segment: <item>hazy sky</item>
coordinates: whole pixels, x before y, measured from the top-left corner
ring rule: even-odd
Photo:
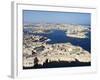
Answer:
[[[23,19],[24,23],[63,23],[76,24],[80,24],[91,25],[91,14],[87,13],[82,13],[68,12],[57,12],[45,11],[41,11],[27,10],[23,10]]]

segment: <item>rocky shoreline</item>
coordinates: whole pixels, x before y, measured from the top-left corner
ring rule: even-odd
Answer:
[[[49,44],[41,42],[35,42],[37,41],[33,42],[35,40],[33,40],[29,38],[29,40],[27,38],[25,42],[27,43],[26,44],[28,43],[29,46],[29,43],[27,41],[31,42],[30,43],[30,46],[28,47],[25,45],[24,44],[23,51],[23,66],[26,67],[31,67],[35,65],[36,64],[43,65],[46,61],[47,59],[49,63],[50,62],[57,61],[55,62],[63,61],[72,62],[76,62],[76,60],[80,62],[90,62],[91,60],[91,54],[87,51],[78,46],[75,46],[70,43],[63,43],[53,44]],[[38,61],[35,61],[36,60]]]
[[[37,35],[31,35],[34,33],[45,33],[52,32],[51,29],[58,29],[63,30],[66,34],[67,36],[79,38],[85,38],[87,37],[86,34],[88,30],[89,32],[88,28],[84,28],[83,26],[78,25],[74,25],[58,24],[60,25],[55,25],[57,27],[54,27],[54,25],[44,25],[45,26],[50,26],[48,27],[43,27],[42,25],[37,27],[38,26],[34,27],[25,27],[23,39],[23,69],[27,69],[40,68],[57,67],[67,67],[71,66],[69,67],[78,66],[90,66],[91,60],[91,54],[87,51],[82,48],[83,47],[72,45],[72,44],[68,42],[69,43],[60,43],[48,44],[47,42],[51,40],[46,37]],[[28,33],[27,31],[28,28]]]

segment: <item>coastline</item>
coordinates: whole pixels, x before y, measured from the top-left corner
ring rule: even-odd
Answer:
[[[84,34],[65,34],[69,37],[78,38],[89,38]]]
[[[69,65],[73,64],[73,66],[82,66],[80,65],[85,64],[83,65],[84,67],[86,62],[86,64],[91,63],[91,54],[87,51],[82,48],[83,47],[73,45],[69,42],[63,43],[59,43],[47,44],[49,43],[47,42],[52,40],[48,38],[48,37],[40,35],[35,35],[35,33],[38,34],[38,33],[41,34],[48,34],[53,32],[52,29],[61,30],[64,32],[65,32],[65,38],[66,36],[70,37],[84,39],[82,38],[87,38],[86,33],[89,31],[88,28],[78,25],[61,24],[57,25],[56,26],[52,24],[51,26],[50,24],[48,28],[45,24],[46,27],[42,26],[43,25],[36,27],[26,27],[23,29],[27,32],[24,33],[23,44],[23,67],[25,68],[34,67],[35,65],[39,65],[44,66],[45,63],[45,66],[50,64],[52,63],[56,64],[57,62],[57,64],[62,63],[64,62],[67,68],[68,63]],[[78,65],[75,64],[79,63],[78,64]],[[49,67],[48,65],[47,68]],[[54,67],[56,67],[55,65]],[[38,69],[38,66],[37,67]]]
[[[57,61],[55,62],[63,61],[72,62],[76,62],[76,60],[80,62],[91,62],[91,54],[80,47],[78,46],[73,46],[72,44],[68,43],[64,44],[66,43],[62,44],[64,43],[58,44],[52,44],[54,45],[50,44],[41,44],[40,42],[40,47],[38,46],[31,50],[35,52],[34,53],[30,53],[29,50],[27,50],[27,48],[24,49],[26,53],[26,49],[28,52],[28,55],[27,53],[25,57],[24,55],[24,61],[23,66],[26,67],[31,67],[35,65],[36,64],[38,64],[43,65],[48,59],[48,63],[49,62]],[[34,49],[36,49],[37,47],[38,51]],[[40,48],[40,53],[39,51]],[[45,49],[42,49],[43,48]],[[24,54],[25,56],[25,53]]]

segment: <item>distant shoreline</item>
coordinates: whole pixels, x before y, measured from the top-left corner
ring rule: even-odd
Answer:
[[[41,24],[55,24],[53,25],[60,24],[64,24],[77,25],[88,26],[92,26],[89,24],[76,24],[64,23],[41,23],[38,22],[34,23],[25,23],[22,25],[26,26],[24,25],[28,25]]]

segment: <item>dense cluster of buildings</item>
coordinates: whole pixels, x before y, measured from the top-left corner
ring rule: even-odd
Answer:
[[[24,45],[23,50],[23,66],[26,67],[31,67],[35,65],[36,63],[39,64],[43,65],[48,59],[48,62],[57,61],[57,62],[61,61],[65,61],[69,62],[79,60],[77,61],[84,62],[90,62],[91,60],[91,54],[87,51],[78,46],[75,46],[70,43],[62,43],[52,44],[48,44],[44,41],[47,39],[45,36],[43,39],[43,36],[27,35],[25,36],[24,34],[24,39],[23,44],[24,42],[23,47]],[[43,40],[43,41],[41,41],[41,37]],[[35,61],[37,60],[38,62]]]

